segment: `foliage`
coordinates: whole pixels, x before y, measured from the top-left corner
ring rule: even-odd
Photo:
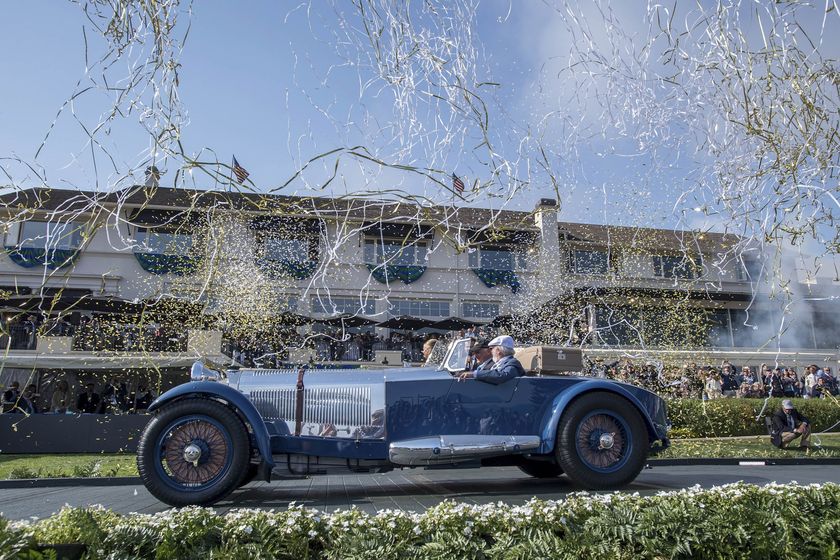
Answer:
[[[420,514],[386,510],[373,515],[354,509],[327,514],[292,504],[286,511],[234,510],[221,517],[211,509],[192,507],[149,515],[138,514],[118,515],[100,508],[84,509],[67,508],[45,521],[10,523],[0,518],[0,555],[20,551],[22,557],[38,542],[86,543],[89,559],[143,558],[168,559],[197,558],[267,559],[436,558],[514,559],[563,557],[598,558],[786,558],[832,558],[840,554],[840,485],[770,485],[763,487],[739,483],[705,490],[698,487],[653,495],[574,493],[563,501],[532,500],[520,507],[502,504],[470,505],[446,501]]]
[[[692,399],[672,399],[667,402],[668,417],[672,424],[671,437],[721,437],[755,435],[763,435],[767,433],[763,417],[775,413],[781,407],[781,399],[752,399],[729,398],[707,401]],[[840,420],[840,404],[830,399],[793,399],[796,409],[811,421],[813,432],[836,429],[836,425]]]

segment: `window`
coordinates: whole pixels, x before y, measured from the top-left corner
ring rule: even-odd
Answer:
[[[377,265],[383,264],[403,266],[424,265],[427,258],[427,245],[425,241],[418,241],[404,242],[404,240],[369,238],[365,240],[364,253],[365,263]]]
[[[264,240],[263,245],[264,254],[267,259],[275,261],[296,262],[305,262],[309,260],[309,243],[307,239],[291,238],[268,237]]]
[[[815,340],[815,347],[822,349],[836,349],[840,344],[837,334],[840,330],[840,309],[834,309],[813,312],[813,325]]]
[[[732,341],[730,335],[729,314],[729,310],[725,309],[715,309],[710,312],[708,316],[708,340],[707,342],[709,346],[719,348],[732,346]]]
[[[743,262],[739,261],[736,261],[737,276],[739,281],[744,281],[757,282],[760,276],[762,266],[760,262],[756,260],[748,258],[744,258]]]
[[[353,315],[357,314],[370,315],[375,314],[375,303],[373,299],[361,300],[359,298],[337,297],[323,297],[313,296],[311,302],[312,312],[331,315],[340,314],[348,314]]]
[[[149,228],[139,227],[136,234],[137,241],[143,252],[154,254],[167,255],[183,255],[189,252],[192,245],[192,235],[185,233],[178,233],[161,231]]]
[[[578,274],[605,275],[608,273],[608,254],[606,251],[586,250],[581,250],[575,249],[572,254],[573,260],[573,271]]]
[[[295,296],[288,296],[282,295],[279,299],[279,306],[281,311],[296,312],[298,307],[298,298]]]
[[[515,251],[511,249],[502,247],[483,247],[469,252],[469,264],[470,268],[479,268],[491,270],[512,271],[518,269],[527,269],[527,261],[526,254],[522,251]]]
[[[394,299],[390,301],[390,313],[395,316],[399,316],[406,315],[416,317],[448,317],[450,314],[450,302],[446,301],[412,300],[406,300]]]
[[[499,304],[495,303],[471,302],[462,302],[462,317],[485,318],[496,318],[499,314]]]
[[[696,278],[701,275],[702,265],[698,262],[693,262],[688,256],[653,256],[655,276],[665,278],[691,279]]]
[[[19,246],[26,248],[75,249],[80,246],[82,226],[73,222],[59,222],[27,221],[22,223],[19,239]]]

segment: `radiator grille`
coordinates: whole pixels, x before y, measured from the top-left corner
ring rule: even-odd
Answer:
[[[324,386],[304,388],[303,411],[303,423],[329,424],[347,426],[368,426],[372,424],[371,415],[371,390],[369,386],[341,386],[335,387]],[[263,417],[270,420],[281,420],[294,423],[297,391],[294,387],[268,390],[256,390],[251,392],[250,399]]]

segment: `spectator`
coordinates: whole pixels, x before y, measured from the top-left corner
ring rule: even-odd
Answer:
[[[19,408],[19,403],[21,395],[20,388],[20,383],[17,381],[13,381],[2,395],[2,412],[7,413],[18,413],[22,411]]]
[[[63,380],[59,380],[52,395],[50,403],[50,409],[53,413],[60,414],[66,413],[68,408],[69,392],[69,387],[67,381]]]
[[[827,398],[831,393],[829,385],[826,381],[825,377],[817,377],[816,383],[812,389],[810,394],[810,398]]]
[[[76,410],[81,413],[95,414],[100,412],[101,400],[100,395],[94,392],[95,384],[91,382],[86,384],[86,391],[80,394],[77,399],[76,406]]]
[[[748,366],[744,366],[742,369],[741,374],[736,377],[736,380],[739,386],[744,384],[751,385],[757,381],[755,374],[753,374],[752,369]]]
[[[137,391],[131,400],[133,401],[135,411],[146,411],[155,398],[154,394],[143,384],[139,384]]]
[[[809,420],[805,417],[795,410],[794,406],[791,400],[786,399],[782,403],[781,409],[774,414],[772,420],[771,443],[775,446],[781,448],[785,448],[788,444],[801,437],[800,445],[800,449],[809,449],[809,440],[811,432]]]
[[[773,369],[767,384],[769,387],[769,396],[774,397],[784,397],[783,381],[782,378],[781,368],[777,367]]]
[[[437,339],[431,338],[425,342],[423,346],[422,353],[424,361],[428,360],[429,356],[431,355],[432,351],[437,343],[438,343]]]
[[[722,385],[720,375],[713,369],[707,374],[705,385],[705,394],[708,400],[714,400],[722,397]]]
[[[24,391],[21,397],[21,406],[27,414],[35,414],[39,412],[37,404],[37,400],[40,396],[37,392],[37,388],[35,384],[29,384]]]
[[[23,323],[27,339],[26,346],[26,350],[35,350],[37,342],[37,334],[38,324],[36,316],[31,313]]]
[[[127,390],[125,382],[118,385],[112,380],[102,389],[100,413],[109,413],[124,412],[127,408]]]
[[[721,389],[722,395],[726,397],[735,397],[738,385],[737,386],[736,378],[732,366],[727,363],[722,367],[722,371],[720,375]]]
[[[814,386],[816,385],[816,377],[815,372],[809,365],[806,369],[806,374],[804,380],[804,398],[811,398]]]
[[[785,397],[796,397],[800,395],[801,391],[801,386],[794,371],[789,368],[786,368],[782,380],[783,393]]]

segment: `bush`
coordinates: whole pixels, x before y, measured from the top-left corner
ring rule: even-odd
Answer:
[[[696,399],[671,399],[667,401],[668,417],[672,424],[672,430],[670,434],[671,438],[690,437],[717,437],[763,435],[767,433],[763,416],[773,414],[780,408],[782,399],[775,398],[767,399],[765,408],[765,399],[724,398],[707,401]],[[812,431],[819,432],[830,428],[837,430],[840,419],[840,404],[830,399],[792,399],[797,409],[812,422]],[[761,412],[763,417],[758,418]]]
[[[372,516],[355,509],[326,514],[293,505],[286,511],[235,510],[221,517],[211,509],[187,508],[150,515],[119,515],[100,509],[65,509],[45,521],[12,525],[0,519],[0,556],[8,550],[27,558],[34,539],[47,545],[47,540],[86,544],[88,559],[154,558],[160,560],[190,558],[259,560],[273,558],[299,560],[362,558],[379,560],[403,558],[436,559],[461,558],[485,559],[530,558],[644,559],[677,558],[778,558],[784,560],[840,557],[840,485],[770,485],[762,487],[740,483],[706,490],[695,488],[642,497],[637,494],[573,494],[563,501],[533,500],[522,506],[500,504],[472,505],[444,502],[420,514],[384,511]]]

